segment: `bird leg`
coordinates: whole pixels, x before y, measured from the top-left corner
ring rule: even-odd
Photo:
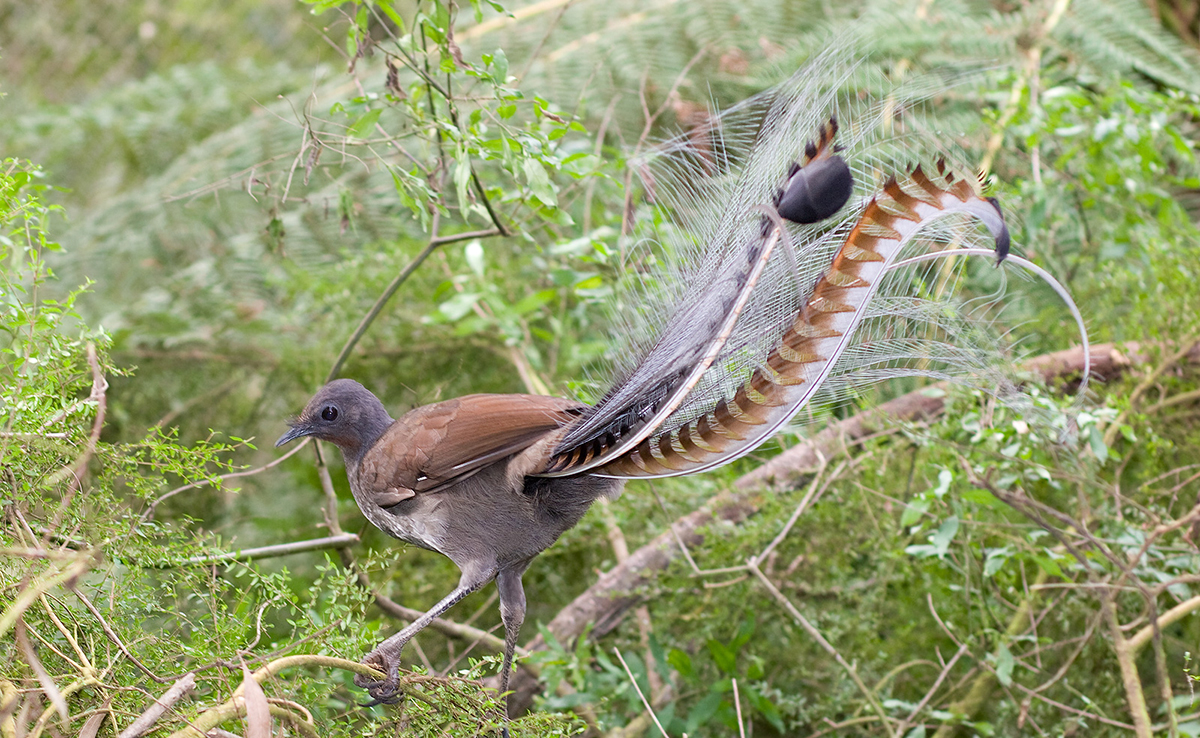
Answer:
[[[508,738],[508,723],[507,695],[515,650],[520,629],[525,616],[526,604],[521,578],[529,562],[527,561],[516,567],[501,570],[497,577],[497,584],[502,620],[505,630],[505,649],[500,676],[500,692],[505,702],[505,726],[502,732],[503,738]]]
[[[476,570],[469,568],[463,570],[457,587],[433,607],[399,632],[386,639],[363,659],[363,663],[381,671],[387,676],[382,680],[376,680],[360,675],[355,675],[354,682],[358,687],[366,689],[373,699],[369,705],[395,702],[399,694],[399,672],[401,652],[409,640],[458,602],[479,589],[496,576],[495,570]],[[524,600],[522,595],[522,613]]]

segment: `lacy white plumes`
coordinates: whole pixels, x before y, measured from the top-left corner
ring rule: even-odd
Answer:
[[[927,129],[921,113],[922,102],[947,88],[947,82],[925,75],[898,87],[864,70],[845,54],[833,49],[816,57],[788,81],[663,144],[633,164],[643,183],[646,200],[638,209],[644,240],[631,254],[657,266],[633,279],[616,303],[621,306],[611,387],[594,412],[570,429],[551,472],[574,473],[594,468],[620,476],[662,476],[718,466],[751,451],[810,402],[835,402],[854,388],[897,376],[916,375],[970,381],[997,395],[1016,396],[999,328],[1004,291],[963,304],[956,290],[965,260],[904,264],[907,259],[950,248],[991,249],[1008,238],[999,210],[983,198],[951,136]],[[774,206],[793,162],[802,162],[821,125],[833,118],[838,126],[835,145],[853,173],[856,187],[848,205],[825,221],[803,226],[780,220]]]

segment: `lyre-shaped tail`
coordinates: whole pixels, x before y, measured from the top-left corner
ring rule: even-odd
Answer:
[[[773,199],[773,207],[763,204],[749,206],[735,201],[726,203],[722,220],[725,224],[710,253],[717,256],[676,305],[658,340],[631,373],[608,393],[592,411],[567,430],[554,449],[543,476],[568,476],[599,468],[634,451],[680,408],[725,347],[779,243],[789,238],[782,219],[805,225],[825,220],[841,209],[852,194],[854,178],[845,161],[835,153],[836,118],[831,118],[818,130],[818,139],[807,146],[802,166],[797,162]]]
[[[957,177],[940,167],[933,177],[918,167],[900,181],[891,178],[868,204],[829,266],[766,359],[731,396],[719,400],[706,412],[674,425],[668,423],[627,452],[591,473],[615,477],[662,477],[689,474],[717,467],[751,452],[796,415],[814,395],[850,342],[883,278],[909,241],[931,222],[954,212],[977,217],[991,232],[998,254],[1007,253],[1009,234],[997,205],[980,195],[973,181]]]

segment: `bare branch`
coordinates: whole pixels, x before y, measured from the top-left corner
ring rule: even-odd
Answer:
[[[195,688],[195,680],[194,673],[190,672],[180,678],[160,697],[155,699],[151,706],[128,727],[119,734],[118,738],[137,738],[150,730],[168,709],[172,708],[178,701],[188,695]]]

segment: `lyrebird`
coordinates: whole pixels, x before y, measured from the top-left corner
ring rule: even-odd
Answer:
[[[846,93],[854,68],[822,57],[789,80],[659,150],[645,171],[656,202],[677,225],[672,269],[641,291],[641,309],[627,312],[653,324],[625,326],[626,361],[596,404],[533,395],[472,395],[417,408],[394,421],[374,394],[353,380],[335,380],[319,390],[276,445],[309,435],[341,447],[353,495],[366,518],[389,535],[448,556],[462,571],[458,586],[421,617],[382,643],[364,659],[387,675],[382,681],[355,680],[380,702],[397,695],[401,649],[414,635],[464,597],[496,579],[506,644],[500,682],[506,690],[526,600],[520,578],[533,559],[581,519],[595,499],[617,496],[628,478],[674,476],[708,470],[750,453],[821,393],[836,394],[850,383],[913,373],[988,371],[989,347],[964,345],[944,323],[945,310],[923,309],[938,299],[914,295],[913,274],[929,256],[983,242],[1002,261],[1009,251],[1009,232],[996,202],[982,195],[976,178],[960,174],[944,141],[923,131],[911,112],[919,100],[898,90],[882,102]]]

